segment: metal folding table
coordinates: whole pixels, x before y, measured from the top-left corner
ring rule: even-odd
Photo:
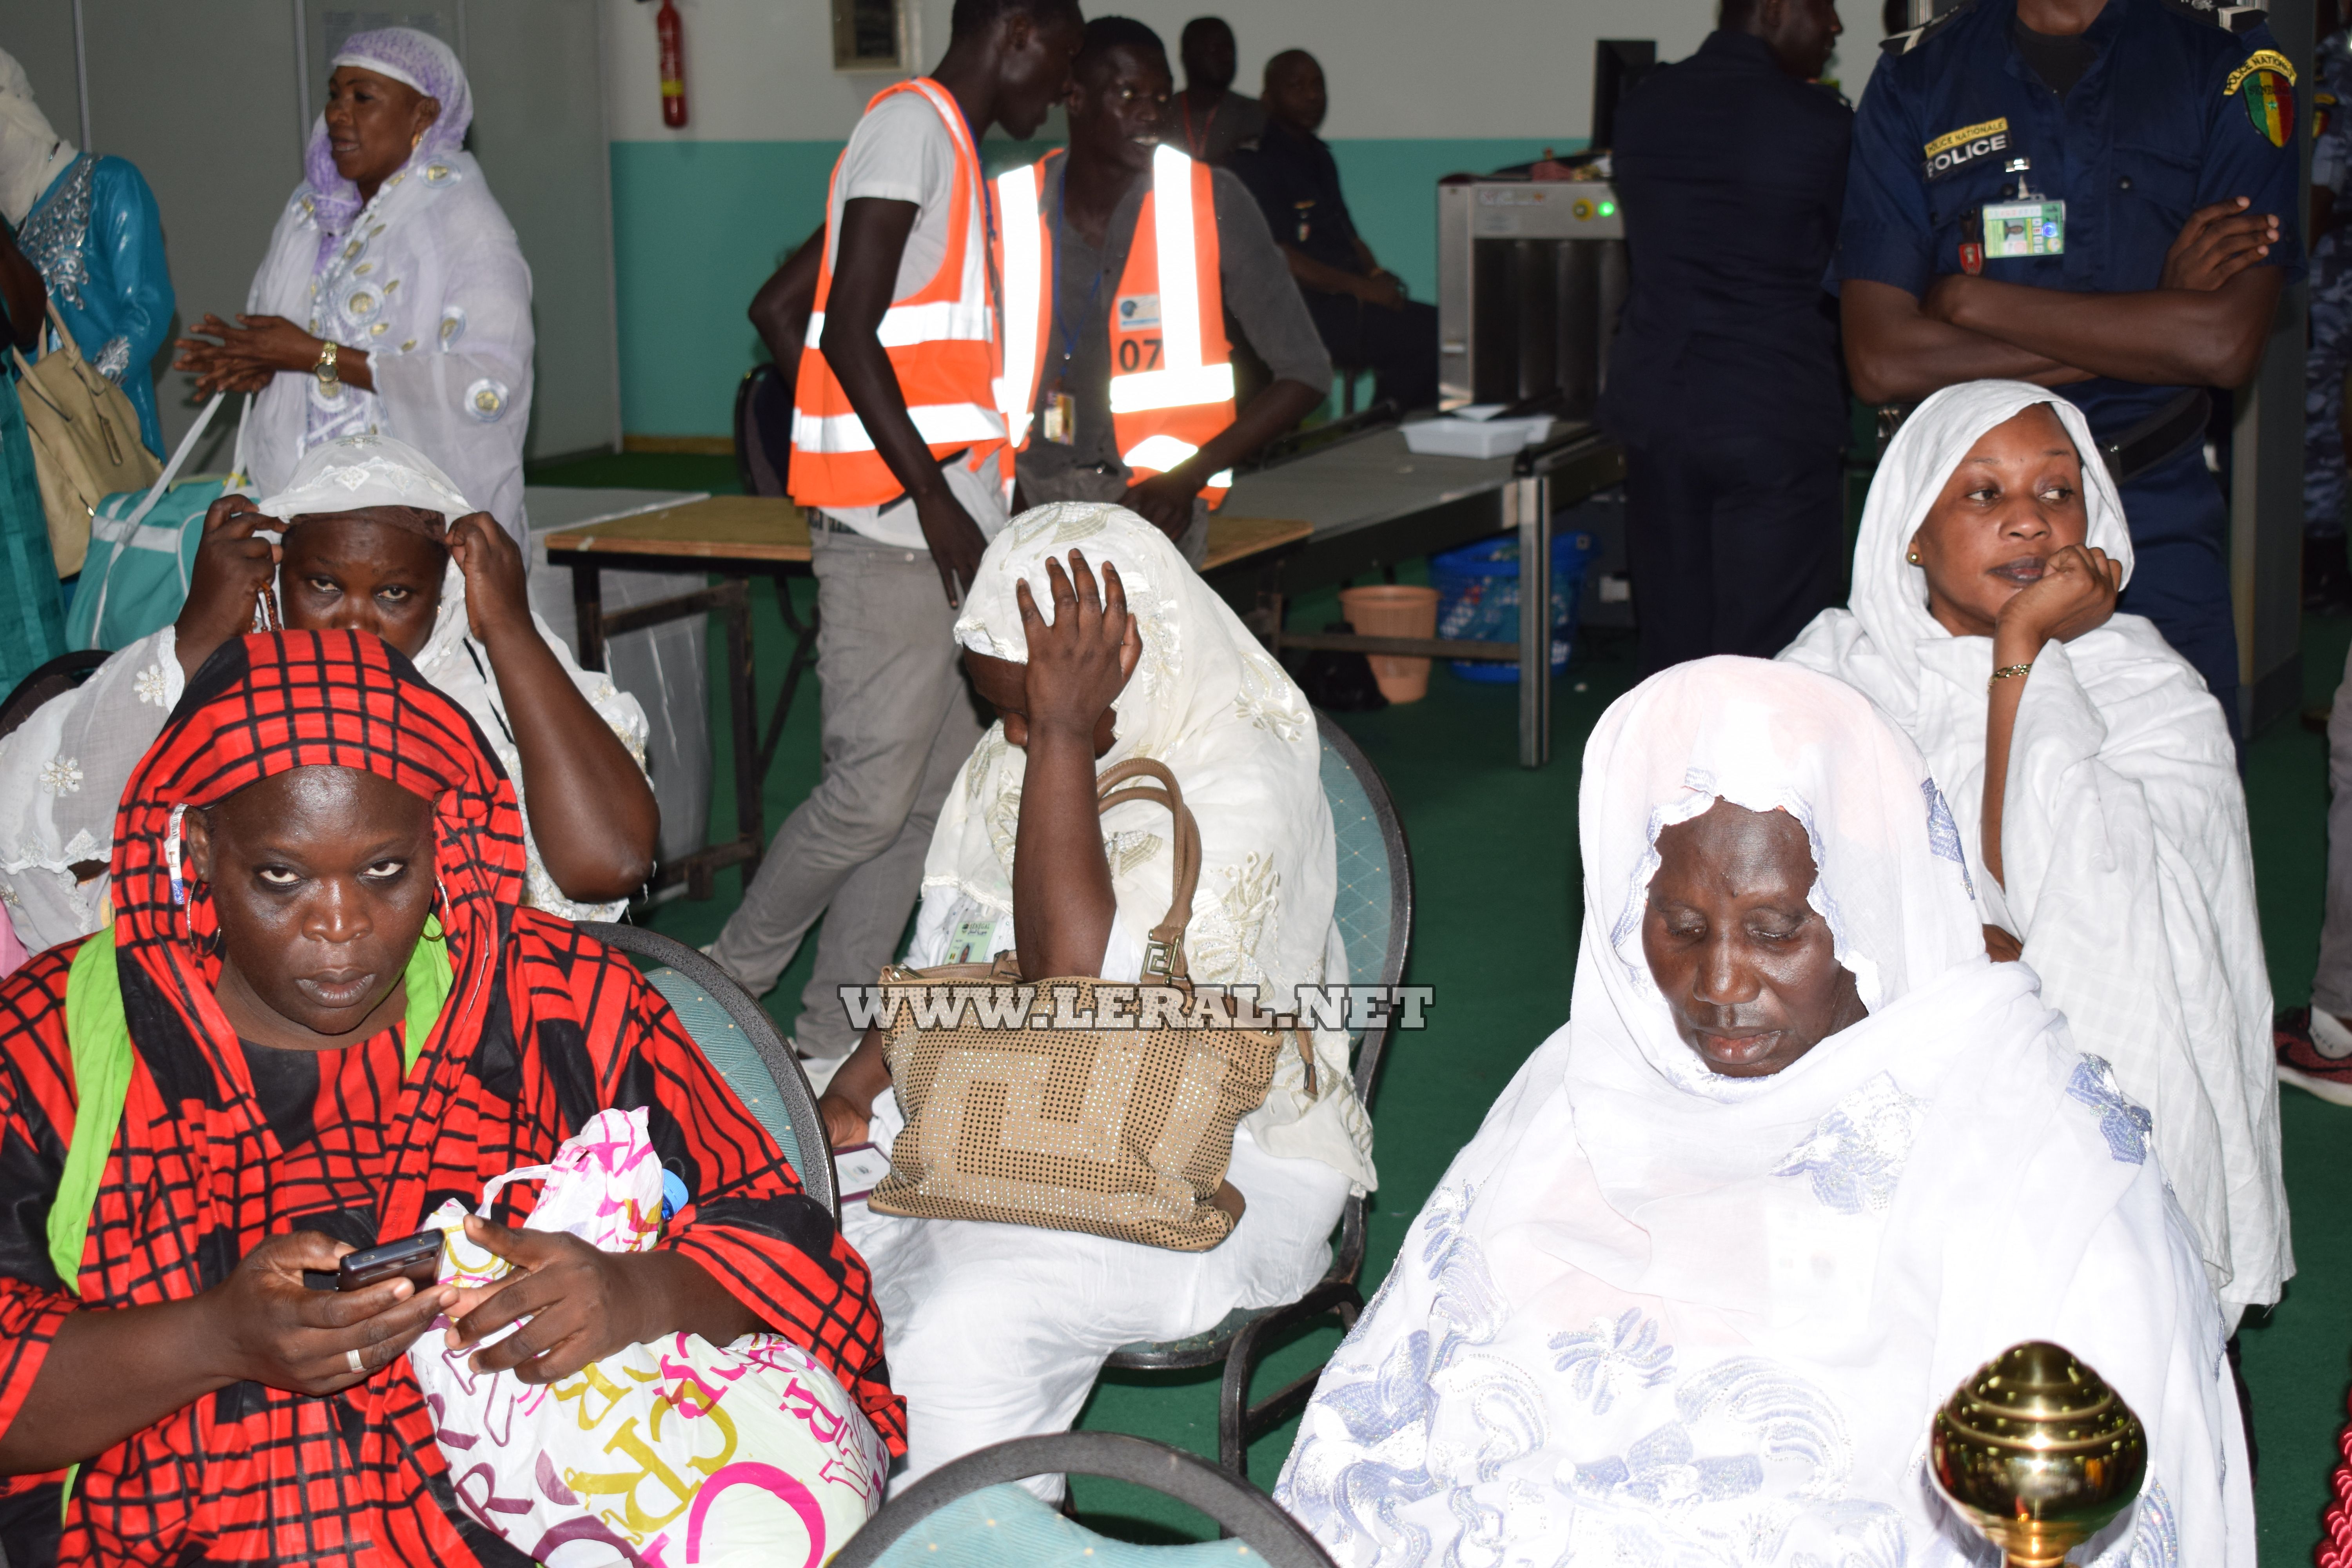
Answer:
[[[1235,519],[1280,518],[1304,521],[1310,531],[1303,542],[1254,562],[1250,572],[1221,584],[1229,597],[1275,648],[1332,649],[1374,655],[1505,660],[1519,665],[1519,758],[1523,766],[1541,766],[1549,757],[1551,601],[1549,571],[1525,569],[1527,562],[1549,563],[1554,513],[1623,479],[1623,448],[1587,423],[1565,421],[1547,443],[1504,458],[1478,459],[1412,454],[1397,426],[1370,430],[1239,478],[1223,509]],[[1514,642],[1289,632],[1283,624],[1286,602],[1298,594],[1507,531],[1517,532],[1520,562],[1519,636]]]

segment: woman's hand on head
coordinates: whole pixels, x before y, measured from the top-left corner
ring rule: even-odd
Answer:
[[[359,1384],[404,1353],[458,1294],[451,1286],[418,1288],[406,1279],[391,1280],[354,1292],[310,1289],[304,1284],[303,1271],[334,1272],[352,1247],[314,1232],[294,1232],[269,1237],[245,1257],[226,1280],[202,1297],[214,1317],[226,1376],[318,1397]],[[352,1372],[350,1354],[356,1350],[363,1371]]]
[[[447,531],[448,548],[465,578],[469,631],[486,646],[507,636],[537,635],[528,599],[528,564],[520,548],[489,513],[478,511],[457,519]]]
[[[258,530],[279,528],[279,521],[256,510],[249,497],[230,494],[214,501],[207,510],[187,598],[175,623],[175,651],[184,675],[192,678],[213,651],[226,641],[251,630],[257,599],[273,592],[281,546],[256,536]]]
[[[2095,546],[2070,545],[2054,552],[2047,560],[2042,577],[2010,598],[1998,614],[1994,636],[1997,664],[2030,663],[2050,641],[2066,642],[2105,624],[2114,615],[2121,588],[2122,566]]]
[[[1055,619],[1048,626],[1025,579],[1014,590],[1028,654],[1025,687],[1028,748],[1034,756],[1041,735],[1078,741],[1098,755],[1097,731],[1139,661],[1140,635],[1128,607],[1117,566],[1105,562],[1099,584],[1082,552],[1072,550],[1066,574],[1061,562],[1049,557],[1045,565]]]

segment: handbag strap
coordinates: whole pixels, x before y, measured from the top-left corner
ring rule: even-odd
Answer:
[[[254,401],[254,394],[245,394],[232,454],[232,467],[227,489],[242,489],[250,484],[251,476],[247,465],[247,434]]]
[[[47,320],[58,346],[52,349],[45,338],[39,345],[38,363],[45,362],[53,353],[63,353],[71,363],[79,367],[82,358],[79,346],[67,327],[57,307],[54,296],[45,296]]]
[[[1097,779],[1098,812],[1107,813],[1117,805],[1148,801],[1162,805],[1170,811],[1174,826],[1174,868],[1171,908],[1161,923],[1150,931],[1143,967],[1145,975],[1160,974],[1172,980],[1186,980],[1189,973],[1182,936],[1189,924],[1200,872],[1201,847],[1196,821],[1182,799],[1181,787],[1170,769],[1156,760],[1136,757],[1105,771]]]
[[[159,478],[141,502],[124,521],[125,531],[136,528],[173,483],[225,399],[226,392],[215,393],[182,439]]]

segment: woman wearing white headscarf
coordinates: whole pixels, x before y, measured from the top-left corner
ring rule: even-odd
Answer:
[[[197,373],[199,390],[257,393],[247,432],[247,467],[264,491],[283,488],[301,455],[324,440],[382,433],[433,453],[459,488],[520,540],[526,539],[521,459],[532,390],[530,278],[513,229],[463,142],[473,111],[465,70],[446,44],[414,28],[394,27],[352,35],[332,57],[328,101],[306,151],[305,175],[279,220],[237,327],[209,315],[192,331],[221,340],[182,339],[179,367]]]
[[[581,671],[562,642],[529,610],[521,552],[418,452],[385,437],[353,437],[312,448],[284,489],[257,502],[227,496],[208,513],[188,602],[176,623],[117,652],[80,687],[45,704],[0,743],[0,899],[23,945],[36,952],[100,929],[105,915],[117,804],[134,767],[161,732],[188,680],[217,645],[256,625],[257,603],[267,595],[266,617],[299,630],[345,626],[376,633],[412,659],[420,674],[469,712],[516,788],[524,814],[527,903],[574,920],[614,920],[650,871],[659,819],[643,771],[646,722],[639,704],[599,672]],[[272,519],[283,521],[283,544],[270,543]]]
[[[2155,1116],[2155,1146],[2232,1321],[2244,1306],[2274,1303],[2293,1268],[2282,1175],[2270,992],[2258,921],[2244,796],[2224,718],[2199,676],[2144,617],[2112,611],[2133,564],[2126,517],[2086,426],[2073,405],[2025,383],[1997,381],[1954,386],[1927,398],[1902,426],[1874,479],[1856,544],[1851,608],[1824,612],[1780,657],[1857,686],[1918,744],[1953,807],[1995,955],[2023,956],[2083,1048],[2112,1062],[2124,1090]]]
[[[1346,979],[1346,957],[1333,919],[1337,878],[1332,822],[1320,785],[1316,718],[1295,685],[1157,528],[1113,504],[1055,503],[1016,517],[988,548],[955,629],[977,686],[1003,716],[963,764],[932,837],[908,963],[919,968],[1019,949],[1026,973],[1140,979],[1146,934],[1171,909],[1174,857],[1164,809],[1131,803],[1095,818],[1095,773],[1133,757],[1155,758],[1173,773],[1201,830],[1201,873],[1184,951],[1196,983],[1255,987],[1284,1009],[1294,987]],[[1181,1253],[1083,1234],[994,1223],[919,1220],[847,1210],[843,1228],[874,1269],[895,1387],[909,1400],[908,1462],[894,1486],[989,1443],[1069,1426],[1109,1352],[1128,1343],[1201,1333],[1236,1308],[1276,1305],[1300,1296],[1328,1267],[1328,1238],[1349,1190],[1373,1186],[1370,1123],[1353,1093],[1345,1035],[1318,1030],[1316,1094],[1297,1055],[1285,1053],[1265,1105],[1237,1128],[1228,1178],[1247,1204],[1232,1235],[1207,1253]],[[824,1106],[837,1145],[869,1135],[886,1149],[901,1125],[876,1031],[834,1079]],[[1098,632],[1098,692],[1068,695],[1079,640]],[[1015,887],[1050,889],[1047,909],[1015,908]],[[1049,875],[1014,853],[1053,858]],[[1093,737],[1091,750],[1071,751],[1071,733]],[[1024,584],[1037,623],[1024,627]]]
[[[1952,819],[1916,750],[1852,689],[1790,666],[1719,657],[1662,672],[1612,706],[1587,745],[1579,811],[1586,906],[1570,1020],[1522,1068],[1416,1219],[1381,1291],[1325,1372],[1276,1494],[1343,1564],[1528,1563],[1589,1568],[1629,1563],[1821,1568],[1963,1568],[1984,1552],[1930,1494],[1923,1466],[1930,1414],[1972,1370],[2019,1341],[2055,1341],[2102,1374],[2145,1422],[2151,1458],[2142,1499],[2083,1559],[2123,1568],[2253,1564],[2254,1538],[2245,1449],[2213,1296],[2148,1152],[2146,1114],[2117,1091],[2105,1063],[2077,1054],[2024,966],[1988,961]]]

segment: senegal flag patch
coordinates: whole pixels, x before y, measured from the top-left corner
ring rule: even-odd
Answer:
[[[2292,136],[2294,124],[2294,68],[2286,58],[2273,49],[2257,50],[2230,75],[2224,85],[2224,96],[2240,95],[2251,125],[2273,146],[2284,147]]]

